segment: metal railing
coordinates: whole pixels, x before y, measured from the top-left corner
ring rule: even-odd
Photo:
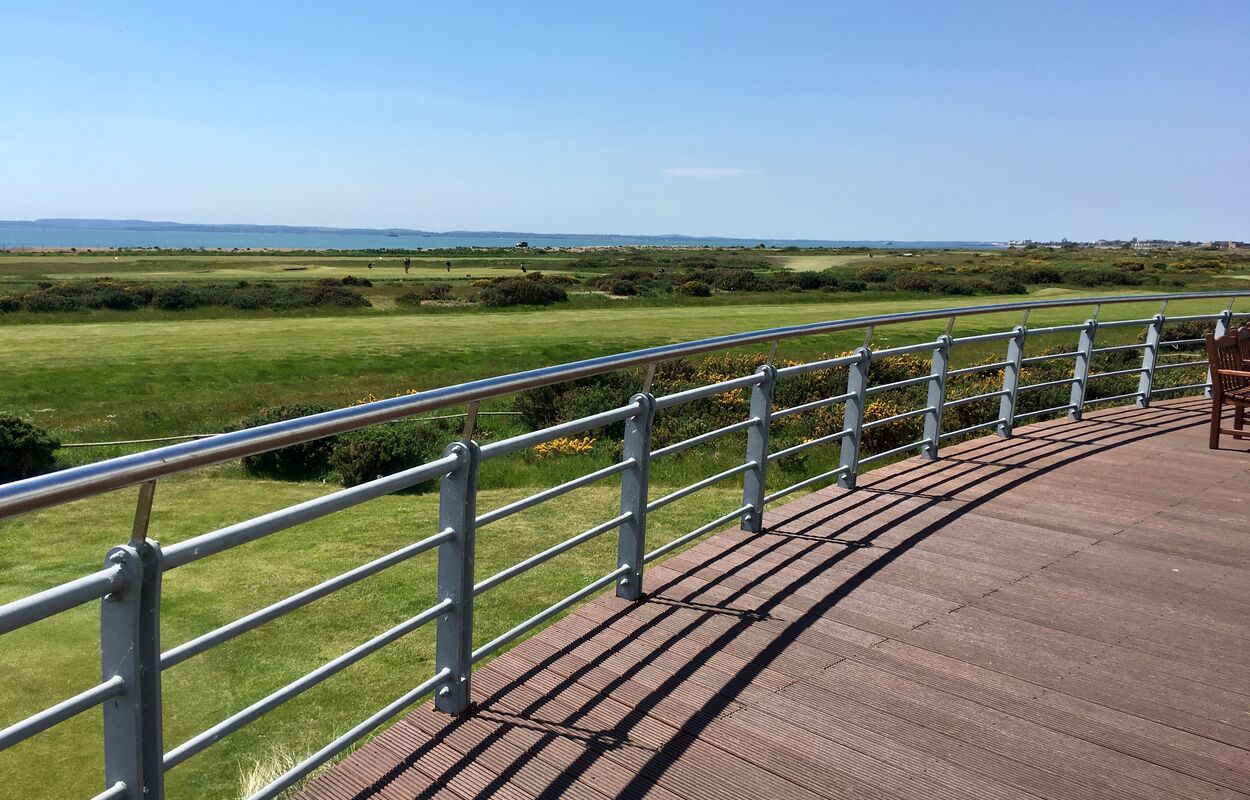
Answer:
[[[764,507],[803,489],[832,482],[852,490],[863,466],[911,453],[937,459],[941,442],[992,428],[1006,438],[1021,419],[1062,412],[1078,420],[1087,404],[1132,399],[1144,407],[1156,393],[1199,390],[1210,382],[1156,389],[1153,381],[1158,370],[1201,366],[1205,361],[1160,364],[1160,347],[1193,346],[1202,340],[1163,341],[1168,300],[1228,300],[1224,311],[1172,319],[1211,321],[1218,335],[1232,327],[1234,300],[1250,292],[1207,292],[1190,294],[1066,299],[911,312],[759,331],[643,350],[478,381],[179,444],[0,486],[0,518],[130,486],[142,486],[132,541],[109,550],[101,570],[0,607],[0,635],[96,600],[101,601],[101,682],[0,731],[0,751],[95,707],[103,706],[105,790],[95,797],[161,800],[165,773],[289,700],[425,625],[437,625],[433,674],[260,790],[253,798],[273,798],[408,707],[433,693],[438,708],[452,714],[467,710],[473,665],[577,603],[612,585],[622,598],[641,599],[645,564],[737,520],[748,531],[762,530]],[[643,389],[618,408],[481,446],[470,438],[450,443],[440,459],[165,546],[145,536],[154,480],[188,470],[466,402],[473,420],[478,402],[531,388],[651,364]],[[168,750],[162,734],[161,674],[254,628],[431,550],[438,552],[437,602]],[[437,478],[440,483],[438,520],[426,537],[162,652],[160,633],[161,583],[168,572],[283,530]],[[474,583],[476,530],[582,487],[619,475],[620,514]],[[612,530],[618,537],[615,569],[479,647],[473,647],[473,598]],[[619,423],[625,424],[620,461],[485,513],[477,510],[477,479],[482,463],[553,440]],[[769,361],[751,374],[656,398],[649,391],[655,363],[752,344],[771,344]],[[741,505],[658,547],[647,550],[647,516],[660,508],[741,475],[743,490]],[[751,391],[747,418],[653,450],[652,428],[657,412],[739,389]],[[650,462],[744,431],[747,438],[742,463],[651,499]],[[867,330],[864,345],[849,355],[781,367],[771,364],[779,340],[859,329]],[[777,419],[839,405],[844,410],[841,430],[792,446],[770,451],[770,426]],[[837,444],[839,466],[766,494],[768,465],[803,452]],[[829,369],[846,369],[845,392],[775,410],[775,389],[789,378]],[[946,333],[931,341],[872,351],[876,326],[947,319]],[[930,373],[871,387],[869,380],[873,360],[919,352],[930,355]],[[923,418],[923,438],[861,457],[863,434],[916,417]],[[908,387],[925,387],[924,406],[866,422],[867,398]],[[1011,330],[958,338],[950,335],[960,316],[1022,311],[1024,320]],[[1082,324],[1027,328],[1028,312],[1038,309],[1095,305],[1094,316]],[[942,431],[945,410],[998,398],[998,416],[954,431]],[[952,352],[961,346],[1006,342],[1004,360],[950,370]],[[950,378],[1001,371],[1002,389],[947,400]],[[1098,323],[1097,309],[1105,304],[1159,301],[1165,306],[1153,317]],[[1021,413],[1016,408],[1021,392],[1070,385],[1068,404]],[[1071,378],[1021,385],[1023,367],[1064,359],[1074,362]],[[1024,357],[1029,336],[1078,333],[1076,350]],[[1087,401],[1090,380],[1138,375],[1136,392]],[[1098,373],[1089,371],[1095,356],[1142,350],[1141,367]],[[1098,329],[1144,327],[1143,343],[1095,347]]]

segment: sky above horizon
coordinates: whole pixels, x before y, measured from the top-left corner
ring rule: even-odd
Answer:
[[[0,52],[0,219],[77,217],[233,223],[828,239],[971,240],[1098,238],[1250,239],[1250,47],[1250,2],[929,2],[329,3],[38,3],[6,2]]]

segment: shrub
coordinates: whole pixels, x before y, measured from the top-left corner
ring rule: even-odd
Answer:
[[[676,291],[684,295],[695,297],[707,297],[711,295],[711,287],[705,282],[697,280],[690,280],[679,284],[676,288]]]
[[[186,310],[194,308],[198,305],[193,294],[186,286],[178,285],[159,289],[153,294],[152,305],[163,310]]]
[[[288,480],[305,480],[321,478],[328,472],[330,456],[335,444],[336,437],[329,437],[242,458],[242,465],[249,474],[261,477]],[[295,403],[264,408],[241,419],[235,429],[242,429],[294,419],[331,410],[329,406],[311,403]]]
[[[891,279],[891,272],[887,267],[874,265],[865,265],[856,270],[856,278],[867,283],[888,283]]]
[[[341,285],[348,286],[356,286],[368,288],[373,286],[372,282],[366,278],[360,278],[349,275],[341,279]]]
[[[53,293],[46,291],[42,291],[23,296],[22,305],[23,310],[35,312],[60,312],[81,310],[82,304],[77,298]]]
[[[20,302],[18,298],[10,295],[0,295],[0,312],[5,313],[11,313],[17,311],[20,307]]]
[[[638,286],[634,281],[625,279],[616,279],[610,281],[607,286],[607,290],[611,295],[618,296],[634,296],[638,294]]]
[[[353,486],[426,463],[438,457],[455,436],[448,426],[439,421],[414,419],[382,424],[340,435],[330,457],[330,466],[337,472],[345,486]],[[438,484],[435,479],[410,488],[411,491],[428,491]]]
[[[39,475],[52,470],[56,464],[54,452],[60,443],[39,426],[12,415],[0,415],[0,482],[6,482]]]
[[[547,305],[567,300],[567,294],[564,289],[542,279],[540,275],[538,277],[520,278],[509,278],[493,282],[482,289],[481,296],[482,302],[488,307],[501,307],[517,305]]]
[[[1028,291],[1026,285],[1020,280],[1014,276],[1004,273],[998,273],[991,276],[988,281],[988,288],[990,292],[997,294],[1024,294]]]

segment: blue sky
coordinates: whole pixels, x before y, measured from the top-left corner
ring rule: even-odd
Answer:
[[[556,3],[522,3],[42,3],[6,2],[0,41],[0,218],[91,217],[349,226],[844,239],[957,239],[1141,237],[1250,239],[1250,2],[1231,2],[704,2]]]

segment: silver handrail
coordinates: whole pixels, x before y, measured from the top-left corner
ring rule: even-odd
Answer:
[[[211,465],[456,405],[486,400],[548,385],[684,357],[778,340],[879,326],[1005,312],[1098,305],[1244,297],[1248,292],[1210,291],[1181,294],[1149,294],[1126,296],[1065,298],[1041,301],[999,303],[897,313],[774,328],[643,349],[530,370],[382,400],[137,453],[0,485],[0,519]]]

